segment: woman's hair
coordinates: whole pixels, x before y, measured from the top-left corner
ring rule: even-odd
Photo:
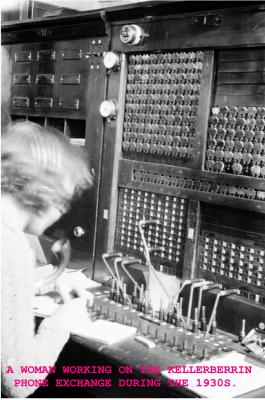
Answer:
[[[79,194],[84,190],[92,186],[93,179],[89,170],[87,157],[82,148],[71,144],[68,138],[63,135],[60,131],[50,127],[43,127],[37,124],[28,122],[18,122],[8,126],[3,135],[2,141],[1,158],[2,164],[1,168],[2,172],[2,192],[12,194],[24,207],[32,209],[34,211],[45,211],[52,205],[60,209],[63,213],[68,209],[71,200],[73,196]]]

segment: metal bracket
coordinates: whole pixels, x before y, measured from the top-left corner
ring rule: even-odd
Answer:
[[[223,16],[219,14],[214,14],[216,15],[203,15],[197,16],[193,18],[193,23],[195,23],[199,26],[219,26],[223,24]]]

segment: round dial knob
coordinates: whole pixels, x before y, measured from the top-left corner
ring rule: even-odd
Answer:
[[[117,104],[115,100],[106,100],[101,103],[100,108],[99,110],[102,117],[109,118],[115,118],[115,117],[117,113]]]
[[[140,43],[142,38],[144,35],[144,33],[141,27],[137,25],[133,24],[129,24],[122,26],[122,27],[120,31],[120,38],[121,42],[125,44],[136,45]]]
[[[78,238],[82,237],[83,235],[84,237],[85,231],[81,226],[76,226],[73,231],[74,236]]]
[[[114,52],[110,51],[106,53],[103,60],[104,66],[108,69],[118,69],[120,65],[120,58],[118,54]]]

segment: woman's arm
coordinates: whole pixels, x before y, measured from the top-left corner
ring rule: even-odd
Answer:
[[[46,319],[40,326],[36,336],[34,333],[34,319],[33,310],[34,288],[34,277],[33,275],[35,263],[33,255],[23,235],[13,231],[8,228],[2,230],[2,387],[7,397],[26,397],[37,389],[37,387],[25,386],[20,385],[22,379],[45,379],[48,373],[27,374],[22,372],[21,367],[26,366],[53,366],[64,345],[68,340],[70,331],[66,324],[63,323],[64,316],[59,313],[55,313],[52,317]],[[7,366],[12,367],[14,373],[7,373]]]

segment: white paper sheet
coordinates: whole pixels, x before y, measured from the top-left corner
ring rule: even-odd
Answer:
[[[213,358],[204,362],[192,364],[194,366],[246,366],[252,366],[252,373],[210,373],[206,374],[198,373],[168,373],[168,371],[162,371],[161,374],[168,379],[187,379],[189,384],[188,388],[200,395],[208,398],[225,399],[235,397],[247,393],[265,386],[265,365],[264,368],[255,365],[246,360],[244,355],[234,351],[218,358]],[[203,380],[206,379],[215,379],[216,381],[221,380],[230,379],[231,385],[227,387],[218,385],[214,386],[197,386],[197,379]]]
[[[124,325],[114,322],[103,320],[97,320],[94,322],[89,322],[89,321],[85,324],[82,322],[79,326],[77,325],[72,328],[72,333],[79,336],[105,344],[110,345],[115,344],[132,336],[136,334],[136,328]]]

